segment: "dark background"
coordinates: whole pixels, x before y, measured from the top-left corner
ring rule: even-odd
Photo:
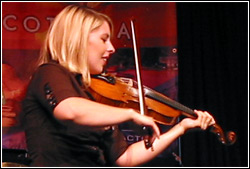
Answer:
[[[178,43],[179,79],[179,101],[190,108],[206,110],[213,115],[217,123],[226,131],[231,130],[236,132],[238,138],[235,144],[230,146],[226,146],[221,144],[213,133],[207,132],[189,132],[181,138],[182,160],[184,166],[248,166],[248,132],[248,101],[248,20],[248,3],[233,3],[177,3]]]

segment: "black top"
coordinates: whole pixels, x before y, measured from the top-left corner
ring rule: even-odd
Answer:
[[[28,152],[32,161],[31,166],[102,166],[112,166],[116,160],[127,148],[127,144],[123,135],[118,129],[118,126],[110,126],[103,128],[88,127],[79,125],[70,121],[61,121],[56,119],[53,114],[54,107],[63,100],[70,97],[82,97],[93,100],[90,93],[87,90],[82,83],[81,76],[70,72],[66,69],[55,62],[42,65],[36,71],[31,80],[26,97],[23,102],[23,114],[27,143]]]

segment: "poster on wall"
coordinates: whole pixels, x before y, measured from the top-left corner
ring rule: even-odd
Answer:
[[[116,51],[109,60],[106,68],[106,72],[118,77],[127,78],[136,81],[137,79],[136,75],[130,22],[132,18],[135,24],[138,49],[141,57],[142,71],[142,84],[177,101],[178,77],[177,36],[176,23],[176,10],[174,2],[160,2],[162,3],[144,2],[3,2],[2,6],[2,102],[2,149],[27,149],[25,141],[25,135],[21,123],[18,119],[20,111],[20,104],[25,94],[27,85],[32,74],[35,69],[34,66],[39,56],[39,50],[41,46],[47,30],[53,19],[65,6],[75,3],[88,7],[107,14],[112,18],[114,25],[114,34],[112,38],[112,42]],[[120,126],[120,127],[126,137],[128,144],[141,140],[142,136],[135,131],[128,122]],[[179,143],[177,139],[170,147],[158,157],[167,164],[166,160],[169,156],[174,157],[179,154]],[[162,131],[168,130],[171,126],[159,124]]]

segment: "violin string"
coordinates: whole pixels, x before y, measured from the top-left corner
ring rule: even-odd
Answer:
[[[192,116],[196,116],[196,115],[193,110],[174,100],[169,98],[166,96],[164,96],[164,98],[157,94],[157,92],[151,91],[148,87],[144,87],[146,96],[147,96],[153,99],[160,101],[161,103],[169,105],[169,106],[181,111],[182,111],[191,115]]]

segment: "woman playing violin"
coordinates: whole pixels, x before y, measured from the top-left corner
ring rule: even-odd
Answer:
[[[185,118],[165,133],[160,133],[159,129],[153,118],[144,115],[140,115],[137,110],[130,108],[115,107],[103,104],[95,101],[88,90],[91,83],[91,75],[101,73],[110,55],[116,51],[110,41],[113,27],[110,18],[105,15],[86,8],[75,6],[68,6],[59,13],[49,28],[41,54],[40,59],[40,63],[30,82],[25,100],[23,102],[23,115],[27,140],[28,152],[32,161],[30,166],[79,166],[138,166],[151,160],[161,153],[165,149],[175,140],[182,135],[189,129],[199,127],[204,130],[209,126],[215,123],[214,119],[209,113],[201,111],[194,111],[198,114],[198,119]],[[153,150],[145,147],[143,140],[128,146],[122,134],[117,127],[120,123],[131,121],[139,125],[150,127],[153,131]]]

